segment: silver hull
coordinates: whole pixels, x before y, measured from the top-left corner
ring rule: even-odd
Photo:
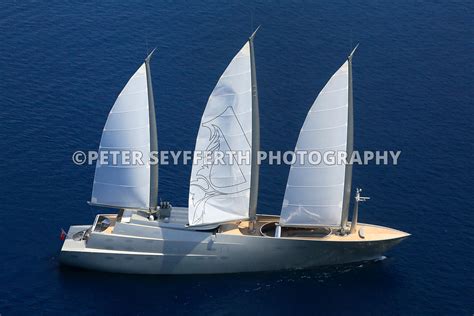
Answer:
[[[275,238],[256,235],[241,234],[232,229],[221,232],[197,231],[188,229],[183,225],[172,221],[168,223],[150,222],[135,216],[129,223],[116,222],[112,233],[92,231],[87,240],[75,240],[74,235],[91,226],[71,226],[61,251],[60,260],[63,264],[84,268],[112,272],[142,274],[206,274],[272,271],[288,269],[302,269],[320,266],[341,264],[375,259],[380,257],[389,249],[408,236],[408,234],[395,230],[378,226],[359,224],[368,230],[387,232],[384,236],[368,236],[364,239],[338,236],[330,236],[322,238]],[[264,217],[264,221],[277,220],[277,217]]]

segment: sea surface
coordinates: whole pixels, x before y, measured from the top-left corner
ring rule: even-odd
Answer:
[[[238,0],[210,1],[3,0],[0,6],[0,315],[175,315],[248,315],[313,314],[330,315],[470,315],[474,314],[474,174],[473,170],[474,68],[474,5],[472,1],[382,1]],[[320,89],[344,61],[354,44],[361,43],[354,58],[355,149],[360,150],[402,150],[398,166],[371,165],[354,167],[354,186],[362,187],[371,200],[361,206],[359,221],[410,231],[412,235],[378,261],[306,271],[198,276],[144,276],[109,274],[61,267],[58,262],[60,229],[75,224],[90,224],[99,210],[85,204],[90,199],[94,166],[76,166],[70,158],[75,150],[97,150],[105,119],[118,93],[152,48],[157,47],[152,66],[160,150],[193,150],[200,118],[208,97],[225,67],[257,25],[262,25],[255,40],[260,103],[262,150],[292,150],[306,114]],[[289,166],[262,165],[259,213],[279,214]],[[159,198],[180,206],[187,205],[190,165],[161,167]]]

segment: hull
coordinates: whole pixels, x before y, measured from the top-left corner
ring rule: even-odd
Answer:
[[[132,220],[128,223],[116,223],[112,232],[92,230],[86,240],[73,237],[91,226],[71,226],[61,251],[60,260],[63,264],[84,268],[112,272],[140,274],[206,274],[272,271],[290,269],[302,269],[320,266],[341,264],[375,259],[380,257],[389,249],[409,235],[396,230],[373,225],[361,224],[359,226],[374,230],[390,231],[383,238],[374,239],[369,236],[365,239],[345,237],[330,236],[323,238],[276,238],[257,235],[247,235],[244,230],[231,229],[211,232],[190,230],[179,224],[173,223],[152,223],[148,222],[138,223]],[[277,217],[267,217],[263,222],[277,220]]]

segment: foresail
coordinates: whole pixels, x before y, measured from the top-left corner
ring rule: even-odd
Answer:
[[[219,80],[208,100],[200,125],[196,141],[195,152],[190,182],[188,219],[190,226],[211,224],[248,218],[249,214],[249,205],[251,174],[252,118],[251,68],[249,42],[248,41],[231,62]],[[210,160],[200,159],[198,155],[214,157],[221,155],[221,160]]]
[[[344,195],[345,174],[346,165],[342,164],[325,163],[324,159],[318,164],[307,155],[302,163],[297,162],[291,166],[282,207],[280,222],[282,226],[288,225],[301,226],[340,226]],[[331,78],[317,97],[308,114],[299,135],[295,151],[318,151],[322,156],[328,152],[347,152],[348,138],[348,64],[347,61]]]
[[[109,114],[103,131],[99,149],[99,159],[97,160],[91,202],[95,204],[122,208],[126,207],[135,208],[148,208],[150,201],[150,167],[148,163],[150,150],[150,134],[149,111],[146,67],[145,62],[130,79],[118,97]],[[143,163],[130,163],[130,159],[123,157],[128,152],[139,152],[143,155],[141,159]],[[108,157],[107,161],[100,161],[102,151]],[[112,159],[113,152],[119,152],[116,158]]]

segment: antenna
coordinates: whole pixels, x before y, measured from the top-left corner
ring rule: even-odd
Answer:
[[[357,49],[359,45],[359,43],[356,44],[356,45],[352,50],[348,57],[349,60],[352,60],[353,55]]]
[[[362,191],[362,189],[358,188],[356,190],[355,202],[352,219],[350,231],[350,234],[352,234],[356,232],[357,225],[358,219],[358,210],[359,202],[363,202],[368,200],[371,198],[369,197],[364,197],[360,196],[360,194]]]
[[[370,197],[364,197],[360,196],[360,192],[362,192],[362,189],[358,188],[356,190],[356,198],[355,196],[356,201],[360,202],[364,202],[370,199]]]
[[[249,40],[253,40],[257,32],[261,26],[260,24],[251,35],[249,38]]]
[[[147,57],[145,59],[146,62],[148,63],[150,60],[152,56],[156,50],[156,46],[148,55],[147,53]]]

